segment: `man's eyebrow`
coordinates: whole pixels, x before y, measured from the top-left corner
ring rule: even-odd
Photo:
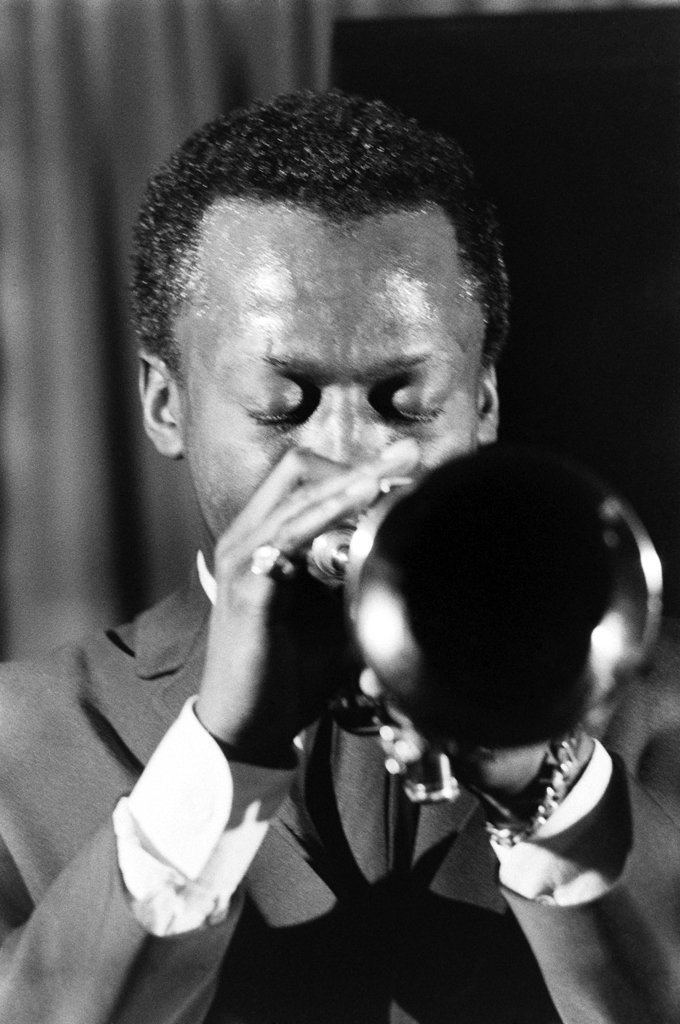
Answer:
[[[407,355],[398,355],[378,360],[373,363],[362,367],[362,374],[378,377],[403,373],[418,367],[427,361],[428,357],[427,353]],[[284,372],[298,374],[302,376],[325,376],[328,372],[327,366],[317,361],[308,359],[304,356],[292,356],[285,358],[270,355],[266,355],[263,360],[269,365]]]

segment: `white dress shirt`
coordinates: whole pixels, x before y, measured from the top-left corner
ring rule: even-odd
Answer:
[[[268,824],[288,792],[295,770],[280,770],[228,762],[216,742],[197,720],[192,697],[160,743],[129,796],[119,800],[113,815],[120,868],[134,914],[149,932],[163,937],[221,922],[229,911],[233,894],[245,875],[267,831]],[[593,852],[591,826],[611,776],[613,762],[606,751],[598,742],[585,772],[557,810],[531,840],[507,849],[491,842],[500,863],[500,883],[520,895],[543,902],[568,905],[591,900],[604,893],[615,881],[606,866],[621,859],[611,856],[610,844],[618,837],[600,836],[601,856]],[[199,551],[198,564],[200,578],[208,597],[214,604],[216,585]],[[587,844],[577,827],[589,815]],[[587,858],[580,853],[587,846]]]

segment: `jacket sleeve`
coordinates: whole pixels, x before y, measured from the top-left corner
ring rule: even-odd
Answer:
[[[19,911],[17,895],[18,876],[8,857],[0,860],[0,910],[3,939],[0,949],[0,1020],[21,1024],[160,1024],[195,1024],[207,1015],[217,981],[220,965],[240,914],[241,896],[237,893],[224,923],[167,939],[150,936],[131,914],[117,863],[115,838],[110,824],[102,827],[56,878],[22,925],[15,924]]]
[[[617,883],[603,896],[589,903],[564,907],[552,906],[525,899],[505,889],[504,894],[532,948],[556,1006],[566,1024],[677,1024],[680,1002],[680,830],[654,797],[627,774],[617,757],[614,774],[605,798],[607,827],[626,830],[629,840],[629,854]]]

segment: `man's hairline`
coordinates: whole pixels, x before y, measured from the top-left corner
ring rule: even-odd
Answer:
[[[275,196],[225,195],[218,195],[205,207],[197,221],[191,237],[184,246],[182,257],[178,262],[176,277],[195,275],[197,270],[196,262],[207,218],[219,207],[232,204],[244,207],[276,207],[286,210],[308,212],[317,216],[319,220],[340,227],[403,213],[425,213],[436,210],[443,214],[453,231],[458,256],[475,289],[482,289],[482,283],[461,251],[457,227],[450,214],[442,204],[432,199],[411,203],[397,201],[385,204],[384,208],[369,212],[344,212],[336,219],[332,214],[307,199],[281,198]],[[183,385],[182,363],[180,347],[174,333],[174,324],[197,293],[195,280],[189,293],[174,312],[171,331],[174,368],[164,357],[156,355],[167,367],[170,374],[178,384]],[[480,360],[482,368],[489,368],[495,365],[496,359],[488,361],[483,339]],[[143,345],[139,347],[141,358],[152,355]],[[486,320],[484,305],[477,295],[476,300]]]

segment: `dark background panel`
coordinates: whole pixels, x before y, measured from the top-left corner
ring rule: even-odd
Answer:
[[[510,345],[500,364],[503,441],[539,443],[587,463],[627,496],[647,525],[664,563],[667,612],[680,613],[680,9],[640,10],[338,23],[334,38],[333,82],[348,91],[385,99],[426,124],[454,134],[471,154],[483,183],[496,202],[503,230],[514,299]]]

